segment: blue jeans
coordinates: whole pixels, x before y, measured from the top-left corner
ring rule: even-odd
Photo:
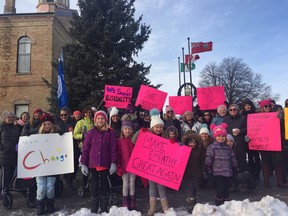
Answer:
[[[37,189],[37,194],[36,199],[39,201],[43,200],[45,197],[46,195],[48,199],[53,199],[55,196],[55,187],[56,177],[42,176],[38,177],[36,177]]]

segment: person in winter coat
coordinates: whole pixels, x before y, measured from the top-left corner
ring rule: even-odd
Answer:
[[[36,201],[37,205],[36,210],[36,214],[38,215],[42,215],[46,212],[47,213],[53,213],[55,210],[54,204],[55,192],[55,188],[56,176],[37,176],[36,179],[37,188]],[[43,114],[40,119],[40,123],[39,134],[58,133],[59,133],[59,129],[54,125],[54,121],[53,117],[49,114]]]
[[[217,113],[215,117],[214,116],[210,125],[210,127],[212,123],[213,124],[217,126],[221,124],[224,120],[225,116],[226,118],[227,113],[227,109],[226,105],[219,105],[217,108]]]
[[[0,187],[0,192],[2,192],[2,189],[7,188],[11,181],[14,175],[15,170],[17,165],[17,154],[16,149],[19,139],[21,132],[18,127],[14,125],[15,118],[15,114],[11,112],[3,112],[2,117],[1,115],[0,136],[0,174],[1,178]]]
[[[22,114],[21,112],[20,118],[16,121],[15,125],[16,123],[16,126],[18,126],[20,131],[22,132],[23,129],[25,124],[28,122],[29,122],[30,118],[30,116],[28,112],[23,112]]]
[[[121,132],[121,122],[119,114],[119,110],[115,107],[111,107],[111,108],[109,112],[109,127],[114,130],[117,140],[120,136]]]
[[[181,126],[180,121],[176,118],[175,113],[172,107],[168,105],[166,107],[165,113],[164,117],[162,114],[162,119],[164,123],[164,131],[165,129],[166,131],[169,126],[173,126],[177,128],[178,132],[178,136],[177,139],[180,140],[181,140]]]
[[[188,135],[183,137],[182,141],[183,145],[185,145],[191,148],[192,149],[187,163],[182,182],[182,186],[185,190],[187,198],[186,200],[188,204],[192,205],[192,207],[196,204],[197,200],[198,190],[199,183],[202,181],[204,170],[205,155],[203,147],[202,141],[197,134],[190,134]]]
[[[123,207],[127,207],[131,210],[135,210],[135,183],[136,175],[132,173],[128,173],[126,169],[133,150],[134,146],[131,139],[132,139],[132,125],[130,121],[122,121],[121,131],[121,135],[119,139],[118,140],[118,163],[119,165],[117,169],[117,174],[119,171],[122,175],[123,185],[123,191],[122,189],[123,195]]]
[[[230,179],[233,173],[233,170],[237,170],[237,165],[238,167],[237,161],[235,155],[233,151],[226,143],[227,132],[226,130],[227,126],[224,122],[218,126],[210,126],[213,131],[213,136],[215,140],[213,144],[209,145],[207,148],[205,160],[205,165],[209,174],[213,174],[216,184],[216,188],[215,205],[218,206],[223,204],[224,202],[229,200],[229,185]]]
[[[109,188],[108,175],[116,172],[118,160],[118,150],[117,145],[116,136],[113,130],[108,127],[108,118],[107,113],[101,110],[96,112],[94,118],[95,126],[91,130],[87,132],[83,145],[82,154],[80,162],[81,170],[84,175],[88,176],[89,173],[91,173],[91,213],[97,213],[100,205],[101,212],[108,212],[109,196],[110,190]]]
[[[199,122],[195,120],[193,112],[187,111],[186,111],[183,116],[183,121],[181,125],[181,131],[183,132],[180,132],[184,135],[186,131],[191,130],[195,131],[198,135],[201,127],[201,123],[199,123]]]
[[[33,134],[37,134],[39,130],[41,124],[40,119],[40,118],[43,114],[43,112],[41,108],[38,108],[34,110],[32,118],[25,124],[22,131],[21,136],[28,136]]]
[[[67,107],[65,106],[60,109],[60,112],[58,120],[57,118],[56,124],[58,127],[61,135],[67,132],[73,132],[74,128],[76,124],[75,120],[70,116],[70,109]],[[77,172],[78,164],[78,159],[80,155],[79,154],[78,147],[76,142],[73,142],[73,146],[70,146],[73,148],[74,156],[74,172],[72,173],[64,174],[64,179],[66,184],[67,182],[67,186],[69,190],[74,190],[73,182]]]
[[[177,128],[173,126],[169,126],[166,130],[167,138],[171,140],[172,140],[177,143],[179,142],[178,137],[178,132]]]

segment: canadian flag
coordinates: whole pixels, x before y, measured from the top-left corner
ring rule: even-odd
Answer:
[[[189,55],[185,55],[185,64],[188,65],[190,63],[191,64],[195,62],[196,60],[200,59],[200,56],[198,55],[191,55],[187,54]]]

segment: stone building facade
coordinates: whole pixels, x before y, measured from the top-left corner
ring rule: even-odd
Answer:
[[[38,13],[26,13],[16,14],[15,0],[6,0],[4,8],[4,13],[0,15],[0,112],[7,111],[14,111],[18,116],[24,111],[28,111],[31,115],[34,109],[40,107],[44,110],[49,110],[50,106],[47,100],[51,95],[51,90],[43,80],[44,78],[50,83],[57,83],[57,64],[61,49],[65,44],[73,42],[69,34],[70,21],[73,13],[77,13],[77,11],[69,9],[69,0],[39,0],[37,8]]]

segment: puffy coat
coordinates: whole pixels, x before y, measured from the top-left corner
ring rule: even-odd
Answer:
[[[16,145],[18,144],[19,140],[20,133],[21,133],[19,129],[16,125],[12,124],[7,124],[3,123],[5,124],[0,125],[0,165],[6,165],[13,166],[17,165],[17,158]]]
[[[99,166],[110,168],[111,163],[113,163],[117,164],[118,158],[118,150],[117,145],[116,136],[113,130],[111,129],[106,130],[108,131],[99,131],[97,127],[95,127],[89,131],[88,132],[85,138],[83,145],[81,160],[81,164],[83,164],[90,168],[95,168]]]
[[[118,152],[119,154],[118,159],[118,163],[121,168],[125,174],[127,172],[126,169],[130,158],[134,147],[134,145],[131,140],[130,138],[120,138],[118,141]]]

